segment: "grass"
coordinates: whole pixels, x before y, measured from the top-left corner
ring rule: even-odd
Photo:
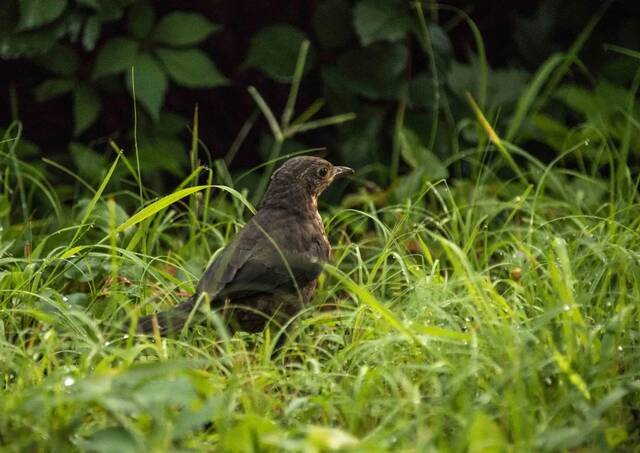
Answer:
[[[153,338],[123,334],[124,321],[174,304],[191,291],[210,258],[241,226],[253,207],[225,176],[200,167],[171,194],[154,194],[150,188],[112,189],[115,171],[129,172],[128,178],[141,184],[135,164],[114,145],[113,165],[97,188],[76,183],[75,195],[88,198],[76,203],[62,202],[43,168],[19,160],[20,127],[11,128],[2,143],[0,263],[0,443],[5,451],[172,451],[176,450],[291,451],[578,451],[633,450],[640,441],[639,389],[640,211],[637,171],[626,159],[628,149],[596,124],[582,124],[574,132],[595,131],[599,140],[579,141],[546,165],[513,143],[500,138],[473,100],[476,117],[493,133],[493,144],[462,150],[449,165],[465,164],[474,178],[430,182],[408,199],[383,204],[363,193],[348,207],[322,205],[326,228],[334,245],[333,259],[323,275],[314,305],[289,325],[254,335],[230,335],[217,317],[170,338]],[[271,115],[273,130],[298,132],[304,123],[293,121],[289,109],[280,126],[266,104],[259,108]],[[638,124],[631,114],[627,119],[628,134],[638,136]],[[272,155],[278,158],[281,141],[275,140]],[[286,104],[292,110],[296,96]]]

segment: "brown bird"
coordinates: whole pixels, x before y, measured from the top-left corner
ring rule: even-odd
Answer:
[[[309,156],[300,156],[288,160],[272,174],[270,183],[256,214],[217,256],[199,281],[194,295],[173,309],[139,319],[138,330],[144,333],[152,333],[155,319],[161,333],[165,334],[182,328],[190,317],[198,323],[202,318],[194,309],[196,305],[209,303],[212,309],[221,311],[232,328],[251,332],[260,331],[271,321],[282,324],[298,313],[312,298],[316,288],[317,279],[330,255],[330,247],[317,206],[318,197],[334,180],[355,173],[351,168],[335,166],[323,159]]]

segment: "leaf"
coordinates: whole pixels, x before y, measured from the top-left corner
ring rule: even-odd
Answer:
[[[134,68],[135,84],[135,96],[147,110],[153,119],[158,119],[160,109],[163,105],[168,83],[167,78],[160,65],[154,57],[148,54],[142,54],[137,57]],[[134,96],[131,77],[126,77],[127,89]]]
[[[214,87],[229,84],[228,79],[221,74],[215,65],[204,52],[196,49],[182,50],[173,50],[164,48],[155,50],[158,56],[162,62],[171,79],[180,85],[187,87],[194,88]]]
[[[414,168],[423,167],[428,163],[428,155],[430,152],[422,143],[417,133],[405,127],[400,130],[399,138],[401,154],[406,163]],[[433,174],[438,173],[440,177],[446,177],[446,170],[442,171],[434,171]]]
[[[139,46],[137,42],[129,38],[123,37],[116,37],[107,42],[99,51],[94,66],[93,77],[96,78],[117,74],[125,71],[134,65]]]
[[[219,26],[212,23],[201,14],[176,11],[161,18],[156,27],[153,33],[153,40],[160,43],[178,46],[196,45],[205,39],[211,34],[219,30]]]
[[[94,123],[98,116],[100,111],[101,105],[100,99],[96,91],[91,87],[87,85],[82,85],[73,92],[74,133],[74,135],[78,135]]]
[[[408,52],[405,46],[385,43],[378,43],[365,48],[352,50],[339,57],[335,67],[328,67],[323,70],[323,78],[328,85],[337,91],[347,91],[373,99],[387,99],[391,100],[401,98],[405,93],[407,84],[402,75],[408,59]]]
[[[307,37],[300,29],[286,24],[278,24],[263,28],[253,36],[248,54],[244,66],[257,68],[271,78],[280,82],[291,82],[301,44]],[[310,49],[304,69],[305,74],[312,66],[313,56]]]
[[[18,30],[25,30],[32,29],[51,22],[61,15],[67,5],[67,0],[22,0],[19,2],[20,8],[20,19],[18,25]]]
[[[72,142],[69,146],[69,150],[75,164],[81,176],[87,177],[92,182],[97,182],[101,181],[108,166],[108,161],[104,156],[85,146],[79,143]]]
[[[104,453],[134,453],[139,451],[135,440],[131,434],[123,428],[119,427],[108,427],[95,432],[89,437],[78,442],[85,451],[90,451]]]
[[[336,428],[320,426],[309,426],[307,429],[307,437],[311,444],[318,449],[317,451],[340,451],[357,447],[359,440],[349,433],[340,429]]]
[[[94,50],[96,42],[100,34],[101,26],[101,22],[99,18],[95,15],[88,18],[85,23],[83,32],[82,37],[82,44],[85,50],[92,51]]]
[[[65,94],[71,91],[76,83],[69,79],[48,79],[36,87],[34,91],[35,98],[39,102],[43,102]]]
[[[365,46],[377,41],[388,41],[393,42],[402,39],[410,27],[410,17],[404,7],[404,3],[399,0],[362,0],[355,5],[354,14],[354,24],[361,43]]]
[[[181,140],[171,137],[166,137],[150,135],[149,137],[142,137],[139,143],[139,156],[141,161],[146,163],[142,169],[142,174],[149,174],[159,170],[165,171],[179,177],[184,177],[185,158],[187,151]]]
[[[314,31],[321,45],[327,48],[334,48],[339,47],[347,43],[351,37],[352,31],[351,6],[346,0],[327,0],[322,2],[317,7],[313,19]]]
[[[49,71],[59,75],[71,75],[76,72],[80,64],[80,60],[76,52],[71,47],[64,45],[56,44],[45,53],[39,56],[34,59],[35,62]]]
[[[476,413],[469,429],[468,436],[469,445],[468,450],[469,453],[499,453],[507,451],[507,443],[503,434],[498,425],[486,414],[480,411]]]
[[[132,36],[138,39],[143,39],[147,37],[151,31],[153,26],[155,16],[153,6],[147,1],[138,1],[132,5],[127,14],[127,19],[128,29]]]

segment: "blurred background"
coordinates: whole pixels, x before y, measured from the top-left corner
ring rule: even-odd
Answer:
[[[264,162],[273,150],[272,132],[247,88],[254,85],[278,118],[284,108],[301,43],[309,39],[310,45],[294,118],[311,106],[315,119],[353,112],[356,119],[298,134],[286,140],[276,154],[321,147],[329,159],[361,169],[360,176],[383,188],[393,183],[395,196],[413,192],[426,180],[465,175],[465,165],[449,166],[447,160],[467,146],[474,147],[481,138],[464,92],[469,92],[499,131],[511,123],[518,99],[555,52],[579,51],[579,61],[547,95],[545,113],[535,113],[509,140],[524,145],[537,157],[549,161],[565,146],[569,128],[583,120],[593,102],[608,106],[623,101],[636,73],[637,59],[623,53],[640,47],[640,2],[558,1],[551,0],[423,2],[424,25],[413,2],[401,0],[220,1],[74,0],[3,0],[0,5],[0,128],[5,131],[18,120],[23,127],[16,153],[21,159],[38,163],[44,156],[72,170],[92,184],[100,181],[114,156],[108,140],[113,140],[131,156],[136,128],[143,179],[157,191],[167,191],[190,172],[189,151],[194,110],[198,106],[200,150],[196,159],[206,165],[222,158],[233,172]],[[406,129],[405,139],[414,145],[398,149],[396,127],[400,118]],[[57,189],[64,190],[65,173],[51,173]],[[134,67],[137,118],[135,122],[131,68]],[[615,131],[615,113],[605,119]],[[241,182],[249,187],[256,182],[248,177]]]

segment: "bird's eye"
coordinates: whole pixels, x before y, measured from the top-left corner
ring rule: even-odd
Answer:
[[[328,170],[326,167],[320,167],[319,169],[318,167],[317,173],[316,171],[318,177],[323,178],[327,176]]]

